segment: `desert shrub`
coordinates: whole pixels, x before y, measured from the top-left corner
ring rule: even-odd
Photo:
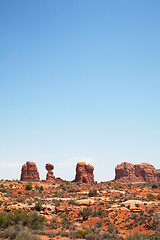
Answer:
[[[32,205],[32,201],[28,200],[27,203],[28,205]]]
[[[97,222],[96,222],[94,226],[96,228],[101,228],[102,226],[102,221],[101,220]]]
[[[70,235],[70,233],[68,232],[63,231],[59,231],[58,234],[59,235],[63,237],[69,237]]]
[[[119,238],[117,234],[113,233],[105,232],[105,233],[101,235],[101,239],[104,240],[124,240],[123,237],[121,237]]]
[[[39,190],[40,188],[37,184],[35,187],[36,190]]]
[[[21,196],[20,195],[17,199],[17,202],[25,202],[25,197]]]
[[[2,235],[3,238],[13,239],[20,240],[40,240],[42,239],[38,237],[33,235],[28,228],[24,227],[20,224],[15,226],[10,226],[4,230],[3,234]]]
[[[50,224],[50,225],[52,229],[56,229],[57,228],[59,224],[56,217],[54,216],[51,221]]]
[[[6,188],[5,188],[4,184],[1,184],[0,187],[0,192],[5,193],[6,192]]]
[[[77,205],[76,201],[72,199],[70,200],[69,200],[68,204],[71,205]]]
[[[154,212],[155,210],[152,208],[148,210],[149,215],[150,214]]]
[[[81,230],[78,230],[76,233],[77,237],[80,238],[84,238],[86,234],[85,231]]]
[[[43,186],[40,186],[39,190],[41,193],[44,189]]]
[[[85,207],[87,208],[83,208],[83,210],[79,210],[79,211],[78,215],[83,217],[83,221],[87,220],[88,218],[92,213],[92,208],[90,207]]]
[[[157,185],[155,184],[153,184],[152,187],[153,189],[157,189]]]
[[[44,216],[41,216],[36,213],[36,212],[32,212],[34,213],[29,214],[29,223],[26,225],[32,229],[36,230],[41,229],[42,229],[45,221],[46,220]]]
[[[89,234],[95,234],[95,229],[90,227],[86,227],[81,230],[76,231],[76,233],[75,233],[78,238],[87,238],[85,237]]]
[[[68,227],[71,223],[67,216],[66,215],[62,215],[62,219],[61,224],[64,226]]]
[[[114,228],[115,228],[113,224],[110,224],[108,227],[108,231],[109,233],[113,233],[114,232]]]
[[[42,209],[42,203],[43,202],[39,201],[35,204],[35,210],[37,211],[41,211]]]
[[[51,237],[56,237],[54,236],[58,235],[56,231],[56,233],[54,232],[47,231],[41,230],[32,230],[32,234],[41,235],[45,235]]]
[[[100,236],[98,234],[90,233],[86,235],[85,238],[87,240],[99,240],[100,238]]]
[[[21,223],[22,226],[27,226],[32,229],[42,229],[45,221],[45,217],[43,216],[39,216],[36,212],[30,213],[27,212],[20,209],[18,209],[11,213],[11,212],[0,213],[0,228],[4,229],[10,226],[17,225]]]
[[[20,231],[17,236],[16,239],[17,240],[41,240],[41,238],[37,236],[35,236],[29,232],[29,231],[25,229],[25,230]]]
[[[92,212],[92,216],[95,217],[97,216],[101,218],[103,217],[107,217],[109,213],[103,210],[102,210],[101,206],[100,208],[97,209],[99,210],[95,210]]]
[[[3,238],[15,239],[18,233],[21,228],[21,225],[20,227],[16,226],[11,226],[7,228],[4,230],[2,237],[3,235]]]
[[[52,202],[55,203],[55,207],[56,207],[60,206],[61,200],[57,200],[53,199]]]
[[[149,236],[149,240],[159,240],[160,238],[160,232],[156,232],[156,233]]]
[[[122,205],[121,203],[121,207],[125,207],[125,206],[124,202]]]
[[[88,197],[96,197],[98,194],[96,189],[91,189],[90,191],[89,189]]]
[[[154,196],[150,193],[148,193],[147,196],[148,200],[153,200],[154,198]]]
[[[26,184],[25,189],[27,190],[31,190],[32,189],[32,185],[33,184],[30,183]]]
[[[40,193],[44,190],[43,186],[40,186],[36,185],[35,188],[37,191],[38,189]]]
[[[138,233],[137,231],[136,233],[128,235],[126,239],[127,240],[148,240],[148,237],[146,235]]]

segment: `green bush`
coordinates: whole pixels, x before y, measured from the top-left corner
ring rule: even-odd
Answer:
[[[146,235],[139,234],[137,231],[136,233],[128,235],[126,239],[127,240],[146,240],[148,239],[144,236]]]
[[[16,238],[16,240],[41,240],[41,238],[37,236],[35,236],[32,234],[27,230],[23,230],[19,232]]]
[[[154,196],[150,193],[148,193],[147,196],[148,200],[153,200],[154,198]]]
[[[87,220],[88,218],[92,213],[92,208],[91,207],[88,207],[84,208],[84,209],[79,211],[78,215],[83,217],[83,221]]]
[[[30,228],[35,230],[42,229],[45,221],[45,217],[43,216],[39,216],[36,212],[30,213],[27,212],[23,210],[19,209],[18,209],[13,212],[8,212],[0,213],[0,228],[4,229],[10,226],[17,225],[21,223],[22,226],[26,226]]]
[[[110,224],[108,227],[108,232],[110,233],[114,233],[114,228],[115,228],[113,224]]]
[[[90,191],[89,189],[88,197],[96,197],[98,194],[96,189],[91,189]]]
[[[155,184],[153,184],[152,187],[153,189],[157,189],[157,185]]]
[[[99,240],[100,238],[100,236],[98,234],[90,233],[86,235],[85,238],[87,240]]]
[[[18,233],[18,232],[21,228],[21,226],[17,227],[18,226],[11,226],[7,228],[4,230],[2,237],[3,235],[3,238],[15,239]]]
[[[17,197],[17,202],[25,202],[25,197],[24,196],[21,196]]]
[[[38,237],[33,235],[27,227],[24,227],[20,224],[15,226],[10,226],[4,230],[3,234],[2,235],[3,238],[13,239],[20,240],[40,240],[42,239]]]
[[[41,193],[44,189],[43,186],[40,186],[39,190]]]
[[[27,190],[31,190],[32,189],[32,185],[33,184],[30,183],[26,184],[25,189]]]
[[[0,186],[0,192],[5,193],[6,191],[6,189],[4,185],[2,183]]]
[[[42,209],[42,202],[40,201],[38,201],[35,206],[36,211],[41,211]]]

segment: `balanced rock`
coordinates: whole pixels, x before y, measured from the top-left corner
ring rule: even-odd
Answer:
[[[40,180],[39,176],[39,172],[38,172],[36,164],[33,162],[27,161],[26,164],[23,165],[21,171],[21,176],[20,180],[23,181],[38,181]]]
[[[159,181],[160,178],[158,177],[159,175],[159,171],[154,168],[151,164],[147,163],[136,164],[134,165],[130,163],[124,162],[120,163],[122,164],[117,165],[117,166],[115,169],[115,180],[117,180],[119,179],[123,181],[132,182],[154,182]]]
[[[93,175],[94,167],[92,165],[84,163],[85,162],[78,162],[76,168],[76,174],[74,182],[75,180],[75,182],[90,183],[94,183],[94,173]]]
[[[47,163],[45,167],[48,172],[47,173],[46,180],[51,180],[55,179],[55,175],[54,177],[53,172],[52,170],[54,169],[54,166],[52,164],[48,163]]]

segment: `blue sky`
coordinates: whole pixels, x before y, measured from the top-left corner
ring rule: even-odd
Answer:
[[[54,172],[55,176],[70,180],[74,179],[76,163],[80,161],[85,161],[94,165],[95,180],[102,181],[113,179],[115,166],[123,161],[134,163],[147,162],[153,164],[156,168],[160,168],[160,153],[159,149],[160,141],[160,61],[160,2],[156,0],[152,1],[146,0],[123,1],[113,0],[83,0],[79,1],[71,0],[43,0],[27,1],[9,0],[0,2],[0,27],[1,31],[0,46],[0,179],[16,179],[20,177],[21,166],[28,160],[36,162],[41,178],[45,179],[46,171],[44,167],[48,161],[55,166]]]

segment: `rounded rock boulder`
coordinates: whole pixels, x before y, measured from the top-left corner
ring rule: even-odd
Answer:
[[[52,164],[48,163],[47,163],[45,167],[47,171],[55,169],[54,168],[54,166]]]

